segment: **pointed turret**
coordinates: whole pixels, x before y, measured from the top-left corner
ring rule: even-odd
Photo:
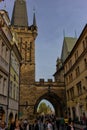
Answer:
[[[28,22],[27,11],[26,4],[26,0],[15,0],[14,4],[13,13],[12,14],[11,25],[16,26],[22,27],[25,26],[23,27],[28,26]]]
[[[33,26],[37,27],[36,20],[35,13],[34,11],[33,18]]]

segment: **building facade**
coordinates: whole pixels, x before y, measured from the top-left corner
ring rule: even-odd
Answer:
[[[61,53],[61,57],[59,58],[57,58],[56,65],[56,71],[53,76],[54,76],[54,80],[57,82],[63,83],[63,85],[65,89],[64,96],[65,94],[65,102],[67,102],[66,93],[65,76],[64,78],[65,73],[64,70],[65,63],[64,63],[66,59],[69,55],[72,49],[76,42],[77,38],[71,37],[64,37],[62,49]],[[65,115],[66,117],[67,111],[67,105],[66,103]]]
[[[20,0],[15,0],[14,5],[13,11],[12,15],[11,24],[10,28],[12,33],[17,35],[18,39],[18,41],[17,45],[18,49],[22,56],[21,66],[20,73],[20,103],[19,101],[20,110],[23,114],[24,113],[24,109],[26,104],[27,96],[29,96],[29,92],[28,95],[26,94],[29,90],[28,91],[29,87],[33,86],[33,85],[35,82],[35,40],[37,36],[37,28],[35,14],[34,12],[33,17],[33,24],[31,25],[28,24],[28,19],[27,12],[26,1],[22,0],[18,1]]]
[[[82,32],[77,41],[76,42],[76,43],[68,56],[64,62],[64,66],[65,80],[66,89],[67,103],[67,109],[68,115],[72,117],[73,120],[78,119],[80,120],[83,115],[84,112],[87,117],[87,24],[82,31]]]
[[[7,12],[3,10],[1,10],[0,13],[0,119],[5,120],[5,121],[9,119],[7,119],[8,115],[7,117],[8,113],[8,97],[9,99],[8,95],[9,79],[9,74],[10,62],[10,58],[11,46],[10,42],[12,38],[12,36],[9,28],[8,27],[10,21],[9,20]]]
[[[18,118],[19,104],[19,97],[20,75],[20,68],[21,56],[15,43],[17,41],[15,37],[11,32],[9,25],[10,25],[10,20],[8,14],[5,10],[0,10],[0,120],[5,120],[7,123],[9,119],[14,117],[14,120],[17,116]]]
[[[36,70],[35,69],[35,41],[37,36],[38,30],[36,22],[35,13],[35,11],[33,15],[33,24],[31,25],[28,24],[27,10],[26,5],[26,1],[22,0],[15,0],[14,5],[12,16],[11,25],[10,27],[12,34],[16,35],[18,37],[18,41],[17,46],[22,56],[21,66],[20,73],[20,99],[19,104],[20,114],[19,112],[20,117],[19,118],[27,119],[31,121],[32,120],[34,119],[37,113],[37,108],[39,104],[42,99],[48,99],[53,105],[55,109],[56,114],[59,116],[63,116],[63,110],[65,107],[65,90],[64,83],[62,82],[57,82],[57,79],[54,83],[52,80],[48,80],[46,83],[44,80],[40,80],[39,82],[35,81]],[[49,89],[50,87],[50,91],[48,91]]]
[[[16,120],[18,118],[19,106],[19,96],[20,92],[19,94],[20,88],[20,68],[21,56],[15,43],[14,42],[11,46],[11,53],[10,68],[10,74],[9,89],[9,99],[8,104],[9,108],[8,109],[8,113],[9,121],[13,120],[12,119]]]

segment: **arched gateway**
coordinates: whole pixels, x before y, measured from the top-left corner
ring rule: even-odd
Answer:
[[[41,100],[45,99],[49,101],[53,106],[55,110],[55,114],[60,117],[64,116],[63,115],[64,110],[63,107],[65,107],[65,103],[63,101],[58,95],[53,92],[47,93],[49,92],[45,93],[44,95],[40,96],[36,103],[35,103],[34,107],[34,111],[35,115],[37,112],[37,108]]]
[[[14,5],[12,16],[11,25],[11,30],[13,34],[14,39],[17,43],[18,49],[22,56],[21,66],[20,73],[20,89],[19,93],[20,97],[19,106],[19,117],[22,118],[26,118],[30,120],[33,120],[37,113],[36,112],[37,107],[39,103],[42,99],[46,99],[51,102],[55,109],[56,114],[57,116],[61,116],[63,115],[65,110],[65,91],[64,82],[53,82],[53,81],[49,79],[47,82],[43,82],[45,81],[41,79],[39,82],[35,81],[35,40],[37,36],[37,27],[35,15],[35,11],[33,17],[33,23],[30,27],[28,24],[27,12],[26,5],[26,1],[24,0],[15,0]]]
[[[23,88],[23,91],[21,88],[21,101],[20,108],[21,118],[34,119],[37,115],[37,109],[38,105],[42,99],[45,99],[52,103],[53,107],[54,107],[56,116],[60,117],[64,116],[65,110],[66,110],[65,97],[65,87],[62,85],[64,85],[63,83],[53,82],[49,83],[49,81],[47,82],[42,82],[44,83],[39,82],[35,82],[35,84],[34,84],[29,87],[27,87],[27,86]],[[22,85],[21,87],[23,87]]]

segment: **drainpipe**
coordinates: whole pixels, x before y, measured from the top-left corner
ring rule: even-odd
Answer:
[[[20,108],[20,79],[21,67],[22,64],[20,60],[19,62],[19,97],[18,110],[18,118],[19,120]]]
[[[9,105],[9,93],[10,81],[10,72],[11,60],[11,51],[10,49],[10,53],[9,64],[9,73],[8,82],[8,86],[7,99],[7,112],[6,121],[8,125],[8,117]]]

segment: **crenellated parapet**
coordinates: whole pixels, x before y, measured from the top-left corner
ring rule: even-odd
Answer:
[[[35,81],[35,85],[38,86],[45,86],[43,87],[47,86],[60,87],[64,87],[64,82],[61,82],[53,81],[53,79],[49,79],[45,80],[44,78],[40,78],[39,81]]]

